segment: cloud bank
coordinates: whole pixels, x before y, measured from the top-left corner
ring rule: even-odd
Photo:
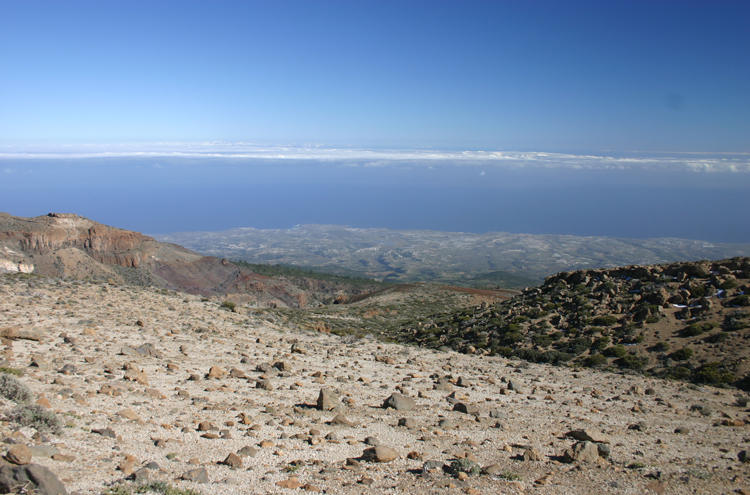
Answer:
[[[461,151],[441,150],[336,148],[320,146],[265,146],[246,143],[160,143],[154,144],[101,145],[87,145],[44,147],[38,146],[24,147],[0,146],[0,160],[41,159],[45,160],[107,158],[180,158],[281,161],[285,160],[331,162],[347,166],[384,167],[400,165],[435,167],[443,165],[518,168],[526,167],[600,170],[613,170],[650,169],[667,171],[716,172],[750,173],[750,153],[714,154],[686,153],[674,154],[652,154],[648,156],[636,152],[621,156],[610,154],[572,154],[541,152],[492,151]]]

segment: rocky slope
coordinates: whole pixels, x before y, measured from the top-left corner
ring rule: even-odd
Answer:
[[[0,380],[0,454],[0,489],[11,474],[25,479],[22,489],[54,488],[59,480],[68,493],[126,495],[133,492],[222,494],[322,492],[332,494],[539,494],[746,493],[750,488],[748,395],[713,387],[692,387],[661,379],[550,366],[498,356],[463,354],[304,331],[253,313],[236,314],[198,296],[131,286],[14,274],[0,276],[0,335],[4,336]]]
[[[267,306],[303,307],[311,303],[308,293],[287,282],[260,275],[222,259],[202,255],[173,244],[159,242],[142,234],[104,225],[74,214],[51,214],[32,218],[16,217],[0,212],[0,272],[34,273],[45,276],[88,278],[140,285],[148,285],[200,295],[222,297],[232,301]]]
[[[715,385],[730,384],[746,387],[750,364],[750,258],[734,258],[725,260],[646,266],[631,266],[608,270],[584,270],[560,273],[546,279],[541,287],[530,288],[511,300],[485,308],[472,308],[450,314],[437,314],[411,322],[403,328],[402,340],[436,348],[446,346],[466,353],[511,355],[536,362],[569,363],[599,368],[639,370],[653,375]]]

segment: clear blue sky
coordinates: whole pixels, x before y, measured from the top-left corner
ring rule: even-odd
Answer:
[[[459,1],[289,1],[34,1],[4,0],[0,2],[0,144],[109,143],[210,140],[286,144],[322,143],[331,146],[559,151],[657,151],[750,152],[750,2],[746,1]]]

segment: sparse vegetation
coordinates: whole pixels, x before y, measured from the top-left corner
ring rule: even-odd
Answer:
[[[520,481],[523,479],[521,475],[510,471],[506,471],[498,475],[498,478],[508,481]]]
[[[48,410],[41,405],[33,404],[22,404],[13,409],[8,415],[8,419],[12,422],[24,427],[32,427],[40,431],[49,431],[53,433],[59,433],[62,428],[62,424],[58,416],[53,412]]]
[[[2,373],[0,376],[0,396],[18,403],[27,403],[32,399],[33,395],[30,389],[22,382],[10,374]]]
[[[25,373],[23,371],[15,368],[10,367],[0,366],[0,373],[5,374],[17,376],[21,376]]]
[[[684,347],[672,353],[670,357],[675,360],[680,361],[684,361],[690,359],[694,353],[693,349],[688,347]]]
[[[202,495],[202,493],[198,491],[190,489],[182,489],[176,488],[166,482],[160,481],[154,481],[148,483],[132,486],[121,486],[111,487],[102,494],[105,495],[128,495],[154,493],[161,495]]]
[[[450,466],[451,472],[457,475],[460,472],[466,473],[470,476],[475,476],[479,474],[481,470],[479,465],[475,462],[468,459],[458,459],[451,462]]]

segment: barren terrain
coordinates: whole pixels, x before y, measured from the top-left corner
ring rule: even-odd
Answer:
[[[33,463],[49,467],[64,483],[68,492],[102,493],[116,488],[119,494],[159,479],[183,490],[225,494],[322,492],[329,493],[624,493],[729,493],[750,489],[750,465],[743,463],[750,439],[746,394],[734,390],[694,386],[636,375],[533,364],[506,358],[445,352],[291,328],[245,309],[230,312],[216,300],[161,290],[15,274],[0,277],[0,330],[5,335],[4,372],[22,371],[18,379],[34,392],[31,400],[54,412],[64,424],[58,433],[21,425],[9,416],[0,429],[8,452],[19,444],[29,445]],[[7,397],[1,406],[6,417],[17,406]],[[381,407],[393,393],[397,409]]]

